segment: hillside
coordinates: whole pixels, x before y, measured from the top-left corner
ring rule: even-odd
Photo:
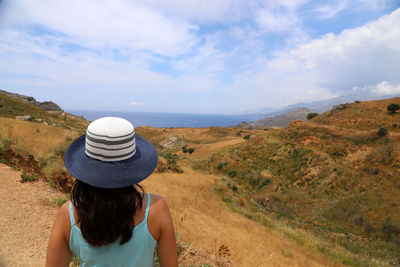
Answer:
[[[254,133],[248,142],[215,154],[206,159],[195,162],[194,167],[206,171],[212,171],[221,175],[221,197],[236,210],[260,221],[263,217],[256,212],[264,213],[267,217],[271,215],[282,219],[292,226],[305,229],[346,249],[354,254],[344,262],[354,265],[369,265],[381,261],[378,265],[397,265],[400,261],[400,214],[399,210],[400,198],[400,153],[400,137],[398,125],[400,121],[400,114],[389,114],[386,107],[391,103],[400,103],[400,98],[386,100],[362,102],[341,105],[307,122],[298,121],[291,124],[286,129],[270,131],[264,134]],[[332,256],[333,247],[321,249]]]
[[[40,108],[41,109],[48,111],[58,111],[63,112],[63,111],[58,105],[51,101],[46,101],[42,102],[36,101],[36,99],[34,97],[22,95],[10,92],[4,91],[5,90],[0,90],[0,93],[12,98],[26,102],[34,105]]]
[[[273,117],[269,118],[265,118],[254,121],[256,122],[251,123],[252,126],[257,127],[277,127],[282,128],[287,126],[292,122],[298,120],[304,120],[307,118],[307,114],[312,112],[311,111],[311,110],[307,108],[301,107],[294,109],[287,112],[283,114],[273,116]]]
[[[137,127],[137,133],[149,139],[156,146],[160,156],[156,172],[142,184],[148,191],[164,195],[170,204],[178,236],[180,252],[180,265],[185,266],[334,266],[344,264],[354,266],[395,266],[399,264],[400,232],[400,197],[399,164],[400,114],[389,114],[386,108],[389,103],[400,103],[400,98],[386,100],[354,103],[339,106],[308,121],[295,121],[284,129],[266,130],[251,130],[215,127],[205,128],[167,128]],[[69,192],[72,179],[66,172],[62,162],[63,155],[70,142],[84,131],[88,122],[78,117],[44,111],[30,104],[1,95],[0,119],[0,161],[23,173],[11,174],[14,170],[0,170],[0,176],[14,176],[13,185],[5,185],[16,190],[32,185],[32,190],[24,205],[38,202],[36,197],[42,189]],[[40,202],[53,210],[44,216],[51,216],[57,208],[53,203],[62,200],[58,198]],[[17,182],[24,173],[27,178],[40,178],[33,184]],[[6,191],[0,193],[0,200],[5,203],[12,201]],[[30,216],[19,219],[19,227],[24,229]],[[29,121],[16,120],[14,116],[28,116],[34,118]],[[18,240],[6,239],[18,250],[25,249],[18,246]],[[16,219],[21,211],[15,206]],[[6,252],[2,249],[0,256],[4,258]],[[383,126],[388,132],[380,132]]]

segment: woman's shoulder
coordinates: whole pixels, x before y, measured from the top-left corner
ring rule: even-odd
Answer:
[[[150,206],[153,212],[162,211],[169,208],[168,207],[166,200],[161,196],[156,194],[150,194]]]
[[[59,211],[59,215],[63,217],[64,218],[68,217],[69,219],[69,212],[71,201],[69,201],[71,200],[67,201],[60,207]]]
[[[149,229],[151,233],[155,240],[158,240],[161,234],[171,221],[172,221],[169,209],[166,201],[163,197],[159,195],[151,194],[150,213],[149,212],[148,223]]]

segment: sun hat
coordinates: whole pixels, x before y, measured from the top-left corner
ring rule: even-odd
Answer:
[[[136,134],[134,127],[130,122],[122,118],[116,117],[103,117],[90,123],[85,134],[76,139],[68,148],[65,155],[64,160],[66,168],[71,175],[77,179],[93,186],[103,188],[118,188],[130,186],[138,183],[150,175],[154,170],[157,164],[158,158],[158,153],[152,144],[144,138]]]

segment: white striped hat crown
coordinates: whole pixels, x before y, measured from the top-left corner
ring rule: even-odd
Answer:
[[[85,152],[88,157],[108,162],[125,160],[135,155],[136,151],[135,129],[133,125],[128,121],[124,119],[116,117],[105,117],[94,121],[88,126],[86,133],[85,148]]]

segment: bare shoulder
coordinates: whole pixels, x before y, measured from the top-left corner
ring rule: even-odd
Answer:
[[[171,215],[166,201],[162,196],[151,194],[151,198],[150,211],[148,219],[148,224],[150,232],[154,238],[155,240],[159,240],[159,238],[161,234],[168,225],[172,223]]]
[[[69,219],[69,208],[71,201],[68,201],[64,203],[60,208],[57,216],[61,216],[62,218],[66,218],[68,217]]]
[[[156,194],[151,194],[151,201],[150,205],[152,210],[157,211],[161,211],[169,208],[168,207],[166,200],[161,196]]]

